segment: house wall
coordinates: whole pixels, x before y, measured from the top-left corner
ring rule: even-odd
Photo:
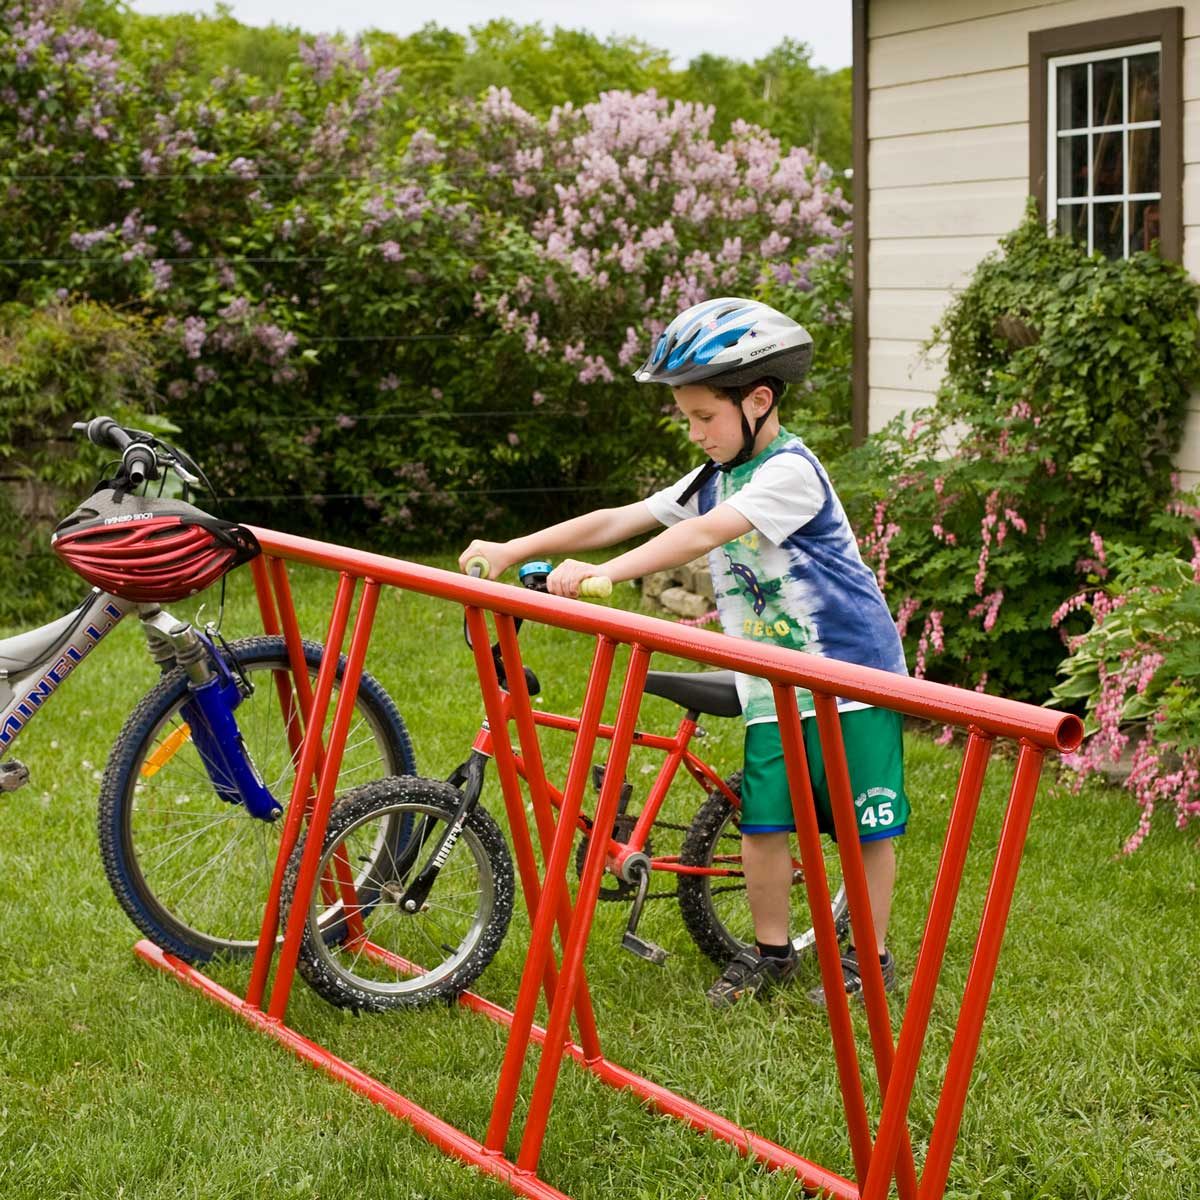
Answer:
[[[1170,0],[1063,0],[1019,5],[1015,0],[870,0],[868,24],[869,336],[869,429],[877,430],[901,410],[912,410],[931,401],[943,369],[937,355],[922,356],[921,348],[955,289],[964,286],[977,263],[1021,219],[1029,189],[1028,35],[1032,30],[1064,26],[1166,6]],[[1184,265],[1200,278],[1200,0],[1184,2]],[[1178,463],[1187,487],[1200,483],[1200,393],[1193,395]]]

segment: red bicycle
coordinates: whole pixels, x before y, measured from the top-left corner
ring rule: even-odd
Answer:
[[[511,918],[514,874],[508,849],[499,828],[480,801],[496,732],[484,721],[467,757],[445,781],[412,776],[373,781],[340,798],[332,810],[299,962],[300,973],[326,1000],[343,1007],[380,1011],[454,998],[479,976],[499,948]],[[740,855],[740,771],[725,778],[691,748],[704,735],[700,717],[735,718],[742,715],[732,671],[648,672],[645,692],[672,701],[685,711],[672,734],[636,731],[633,746],[663,755],[640,812],[632,812],[633,785],[624,780],[614,827],[608,831],[608,865],[601,900],[632,903],[621,945],[644,959],[662,965],[668,952],[637,933],[644,905],[648,899],[676,898],[686,928],[697,946],[720,966],[754,939]],[[703,793],[700,805],[688,825],[662,820],[662,807],[682,767]],[[801,865],[793,859],[794,946],[802,954],[814,946]],[[535,726],[570,734],[579,732],[580,718],[534,709]],[[523,586],[544,591],[550,563],[527,563],[519,572]],[[580,872],[595,825],[590,815],[580,815],[576,865]],[[512,719],[512,704],[498,646],[493,647],[506,724]],[[676,853],[656,853],[652,835],[668,830],[683,838]],[[295,850],[284,886],[284,910],[290,905],[304,843]],[[838,887],[831,903],[836,924],[843,928],[846,917],[845,889]],[[654,876],[675,879],[674,890],[650,892]],[[841,878],[835,853],[826,855],[829,880]],[[537,675],[525,667],[530,696],[541,691]],[[513,746],[518,775],[527,780],[525,759]],[[593,765],[593,782],[598,792],[606,766]],[[550,800],[561,810],[562,792],[549,784]],[[598,736],[611,742],[615,727],[601,724]],[[341,884],[353,874],[357,880],[352,890]]]

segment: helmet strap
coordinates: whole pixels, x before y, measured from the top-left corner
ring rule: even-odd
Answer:
[[[778,403],[774,397],[771,406],[756,421],[752,428],[742,406],[745,396],[737,402],[741,417],[743,436],[743,444],[741,450],[731,459],[720,464],[710,459],[700,470],[692,481],[677,499],[677,503],[683,507],[716,473],[727,473],[751,460],[754,456],[754,448],[758,435]]]

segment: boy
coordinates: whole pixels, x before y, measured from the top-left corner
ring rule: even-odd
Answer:
[[[724,297],[695,305],[674,318],[635,379],[668,384],[708,462],[675,484],[633,505],[596,511],[505,543],[474,541],[459,559],[462,566],[476,553],[488,559],[494,577],[518,561],[613,545],[665,525],[666,529],[635,549],[596,565],[565,559],[550,575],[547,586],[556,595],[575,596],[584,577],[607,574],[615,583],[674,567],[707,552],[724,632],[906,674],[900,639],[873,574],[862,562],[852,530],[822,466],[800,439],[781,428],[777,406],[786,384],[804,379],[811,360],[812,340],[803,327],[777,311],[754,301]],[[738,689],[746,724],[741,826],[743,865],[757,944],[737,954],[707,994],[720,1008],[790,980],[799,963],[788,930],[792,864],[789,842],[793,819],[773,697],[768,681],[739,674]],[[875,927],[875,944],[888,988],[895,984],[895,963],[885,944],[896,868],[892,838],[904,832],[907,816],[899,714],[853,702],[839,703]],[[832,835],[833,825],[815,720],[801,722],[821,828]],[[846,993],[862,996],[857,950],[851,946],[841,960]],[[813,717],[812,695],[801,689],[797,698],[803,719]],[[823,1005],[823,989],[809,995]]]

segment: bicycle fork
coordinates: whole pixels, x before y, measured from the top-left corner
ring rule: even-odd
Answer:
[[[461,799],[445,831],[429,858],[399,898],[398,905],[403,910],[410,913],[421,911],[441,870],[447,861],[479,799],[482,789],[487,756],[480,751],[474,749],[469,759],[454,771],[448,782],[460,791]],[[422,851],[430,835],[431,827],[428,821],[420,837]]]
[[[189,696],[180,710],[190,738],[218,796],[226,803],[243,805],[251,816],[271,823],[284,811],[266,786],[249,756],[233,710],[241,703],[244,691],[211,639],[161,610],[142,614],[143,625],[154,657],[161,664],[167,664],[169,656],[187,675]]]

